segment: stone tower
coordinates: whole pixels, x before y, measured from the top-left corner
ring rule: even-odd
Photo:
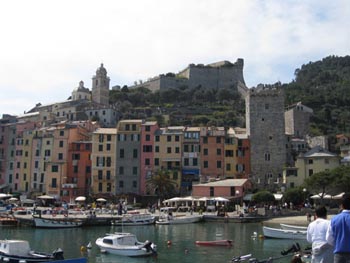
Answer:
[[[109,86],[110,80],[108,76],[107,77],[107,72],[102,63],[100,67],[96,70],[96,74],[92,79],[92,101],[103,105],[109,105]]]
[[[245,88],[243,94],[245,98],[246,106],[246,124],[247,134],[250,138],[251,150],[251,178],[258,188],[263,189],[277,190],[282,185],[282,174],[283,168],[286,162],[286,143],[284,113],[284,92],[279,83],[272,85],[259,85],[255,88],[249,89]]]

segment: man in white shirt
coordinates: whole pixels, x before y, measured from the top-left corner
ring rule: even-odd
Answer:
[[[312,258],[311,263],[333,263],[333,250],[332,246],[327,243],[326,236],[327,230],[329,226],[330,222],[327,218],[327,212],[326,207],[322,206],[317,208],[316,207],[315,215],[316,219],[311,223],[309,225],[307,231],[307,241],[312,243]]]

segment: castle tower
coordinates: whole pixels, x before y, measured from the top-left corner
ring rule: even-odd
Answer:
[[[256,183],[258,188],[262,188],[274,190],[281,186],[282,180],[282,174],[283,168],[286,162],[286,139],[285,132],[284,109],[284,93],[280,83],[273,85],[259,85],[257,88],[247,89],[245,94],[246,108],[246,125],[247,133],[250,139],[251,149],[251,180]]]
[[[92,79],[92,101],[103,105],[109,105],[109,86],[110,80],[108,76],[107,77],[107,72],[105,68],[104,69],[103,64],[101,64],[100,68],[97,69],[96,74]]]

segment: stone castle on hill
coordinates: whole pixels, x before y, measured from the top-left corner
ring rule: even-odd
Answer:
[[[245,83],[243,73],[244,59],[238,59],[234,64],[228,61],[222,61],[206,65],[200,64],[196,65],[191,63],[188,67],[176,74],[172,73],[162,74],[146,81],[130,87],[131,88],[144,87],[152,91],[163,90],[174,88],[187,87],[191,89],[199,88],[210,89],[228,88],[228,89],[237,87],[238,82]]]

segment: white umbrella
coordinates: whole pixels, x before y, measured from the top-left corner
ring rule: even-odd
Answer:
[[[6,198],[11,197],[13,196],[10,194],[0,193],[0,199],[2,198]]]
[[[322,193],[320,193],[315,195],[314,195],[309,198],[313,199],[321,199],[322,195]],[[323,197],[323,199],[332,199],[332,196],[328,194],[324,194]]]
[[[7,200],[11,201],[18,201],[18,199],[14,197],[12,197]]]
[[[225,198],[221,197],[215,197],[210,200],[213,200],[219,202],[229,202],[229,200]]]
[[[107,200],[103,198],[99,198],[97,199],[96,200],[96,201],[101,202],[106,202]]]
[[[77,196],[79,197],[75,198],[75,201],[85,201],[86,199],[86,197],[84,196]]]
[[[54,199],[54,197],[47,195],[42,195],[37,197],[39,199]]]

